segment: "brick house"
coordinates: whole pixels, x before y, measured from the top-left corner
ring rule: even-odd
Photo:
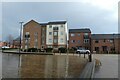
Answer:
[[[13,48],[19,48],[20,46],[20,37],[17,37],[17,38],[13,40]],[[21,42],[22,42],[22,41],[21,40]]]
[[[0,44],[0,48],[3,46],[8,46],[8,43],[6,42],[2,42],[1,40]]]
[[[81,47],[87,49],[89,49],[90,51],[91,47],[91,30],[87,28],[83,29],[69,29],[69,48],[74,48],[74,47],[78,48]]]
[[[49,48],[52,47],[50,48],[58,47],[56,48],[61,47],[66,47],[67,45],[67,33],[68,35],[67,30],[67,22],[65,21],[57,21],[45,23],[39,23],[33,20],[32,20],[27,23],[23,25],[23,42],[22,46],[23,44],[23,49],[34,48],[39,48],[37,49],[45,48]]]
[[[106,53],[113,52],[114,51],[118,53],[119,51],[120,53],[120,45],[119,47],[120,41],[120,34],[92,34],[91,41],[91,45],[92,51],[96,51],[98,53],[104,53],[108,52]]]

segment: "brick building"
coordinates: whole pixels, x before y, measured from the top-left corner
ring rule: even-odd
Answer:
[[[89,28],[77,29],[69,29],[69,34],[68,36],[68,31],[67,22],[65,21],[57,21],[45,23],[39,23],[33,20],[32,20],[25,24],[24,23],[23,30],[23,38],[22,47],[23,49],[34,48],[39,48],[37,49],[46,48],[56,48],[63,47],[67,48],[67,45],[69,49],[74,48],[80,48],[80,47],[91,50],[92,51],[96,51],[98,53],[114,52],[120,52],[120,34],[91,34],[91,30]],[[69,44],[66,43],[70,42],[69,43]],[[68,40],[69,37],[69,42]]]
[[[20,37],[17,37],[17,38],[13,40],[13,48],[19,48],[20,46]],[[21,40],[21,42],[22,42],[22,41]]]
[[[75,48],[73,47],[77,48],[81,47],[87,49],[91,49],[91,30],[87,28],[83,29],[69,29],[69,48]]]
[[[22,46],[23,44],[23,49],[34,48],[39,48],[37,49],[46,48],[54,48],[63,47],[67,47],[67,38],[68,34],[67,27],[67,22],[65,21],[57,21],[45,23],[39,23],[33,20],[30,21],[23,26],[23,42]]]
[[[91,41],[91,47],[92,49],[90,50],[95,51],[98,53],[105,53],[114,52],[114,51],[118,53],[120,52],[120,45],[119,47],[120,41],[120,34],[92,34]]]

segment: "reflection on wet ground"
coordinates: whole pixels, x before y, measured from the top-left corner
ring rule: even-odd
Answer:
[[[5,78],[19,78],[18,74],[19,62],[19,55],[13,54],[4,54],[3,52],[2,57],[2,77]]]
[[[71,56],[67,57],[66,55],[29,55],[25,54],[20,56],[21,55],[15,54],[11,54],[3,53],[2,56],[2,65],[3,63],[2,68],[3,66],[2,72],[3,70],[2,74],[3,78],[20,78],[18,77],[25,78],[65,78],[66,76],[69,77],[79,77],[80,73],[84,67],[87,61],[87,60],[81,57],[77,56]]]

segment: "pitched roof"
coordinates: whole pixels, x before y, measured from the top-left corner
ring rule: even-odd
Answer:
[[[92,34],[91,38],[94,39],[109,39],[120,38],[120,34]]]
[[[49,23],[38,23],[42,26],[45,26]]]
[[[34,22],[38,24],[40,24],[38,22],[34,20],[31,20],[29,21],[22,26],[24,26],[30,23],[30,22]]]
[[[85,29],[69,29],[69,33],[74,32],[90,32],[92,31],[88,28],[83,28]]]
[[[20,36],[15,39],[13,40],[16,41],[20,41]]]
[[[34,20],[31,20],[29,21],[22,26],[24,26],[30,23],[30,22],[34,22],[41,25],[42,26],[44,26],[52,24],[64,24],[68,21],[54,21],[46,23],[39,23]]]

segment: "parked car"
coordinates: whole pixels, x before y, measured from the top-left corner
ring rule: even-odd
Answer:
[[[87,54],[91,53],[90,50],[84,49],[85,48],[80,48],[78,49],[77,49],[76,53],[81,54]]]
[[[2,46],[2,48],[11,48],[7,46],[6,46]]]

